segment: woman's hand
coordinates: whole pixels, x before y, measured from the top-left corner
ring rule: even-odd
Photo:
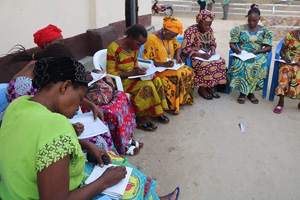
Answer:
[[[179,64],[183,63],[183,62],[180,56],[179,55],[176,59],[176,63]]]
[[[163,67],[173,67],[174,66],[174,62],[173,61],[169,61],[164,63],[163,62]]]
[[[198,57],[208,60],[211,56],[212,55],[206,54],[196,53],[192,54],[196,57]]]
[[[135,67],[132,71],[133,75],[132,76],[142,75],[146,74],[147,69],[139,67]]]
[[[127,173],[126,168],[127,167],[121,166],[123,167],[116,166],[114,167],[109,167],[98,179],[98,180],[102,179],[100,180],[104,181],[104,182],[107,187],[110,187],[117,184],[118,183],[123,179],[125,178]]]
[[[84,130],[84,125],[82,123],[78,122],[75,124],[73,124],[73,128],[74,128],[77,135],[78,136],[80,136]]]
[[[292,61],[290,58],[285,55],[282,57],[284,61],[288,64],[290,64]]]
[[[100,147],[96,145],[91,142],[87,141],[87,142],[89,142],[84,145],[86,150],[87,150],[89,154],[90,154],[96,158],[98,162],[100,167],[103,167],[104,165],[104,163],[102,159],[102,156],[105,155],[109,157],[109,163],[111,163],[111,159],[110,158],[106,152],[105,150]]]
[[[104,116],[102,111],[95,105],[94,105],[91,110],[92,110],[94,117],[95,122],[97,119],[98,116],[101,120],[102,121],[104,121]]]

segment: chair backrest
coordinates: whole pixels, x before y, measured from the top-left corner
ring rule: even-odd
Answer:
[[[144,45],[145,44],[141,45],[138,56],[138,58],[142,58],[144,47]]]
[[[282,47],[283,41],[282,39],[278,44],[275,51],[275,59],[279,59],[280,57],[280,52]]]
[[[98,51],[94,54],[93,58],[93,62],[95,69],[102,70],[102,71],[106,71],[106,65],[107,53],[107,49],[103,49]]]
[[[182,44],[184,37],[182,36],[177,36],[176,38],[179,44],[182,45]]]

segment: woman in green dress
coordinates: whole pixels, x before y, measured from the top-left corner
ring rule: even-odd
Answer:
[[[257,57],[243,61],[237,58],[233,57],[231,66],[227,73],[227,77],[230,84],[231,92],[239,91],[240,95],[237,100],[237,103],[244,104],[247,97],[252,103],[257,104],[259,103],[258,99],[253,95],[256,90],[262,90],[264,82],[268,74],[267,58],[268,52],[272,51],[272,42],[273,34],[268,28],[258,25],[260,18],[260,12],[257,5],[253,4],[248,12],[248,24],[238,26],[232,29],[230,35],[231,33],[230,47],[235,53],[240,54],[242,50],[255,54]]]

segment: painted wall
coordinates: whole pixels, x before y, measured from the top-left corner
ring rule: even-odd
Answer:
[[[56,25],[63,30],[63,37],[69,37],[83,33],[88,29],[93,28],[99,28],[114,22],[120,21],[125,19],[125,0],[75,0],[53,0],[49,1],[33,0],[19,1],[21,0],[0,0],[0,48],[0,56],[7,53],[15,44],[21,44],[26,48],[36,47],[33,41],[33,33],[49,24],[53,24]],[[151,14],[151,0],[139,0],[139,15]]]

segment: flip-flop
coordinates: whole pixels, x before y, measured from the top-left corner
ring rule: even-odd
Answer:
[[[284,107],[278,106],[276,106],[273,110],[274,113],[279,114],[282,112],[283,108]]]
[[[128,144],[125,148],[126,152],[124,153],[127,155],[131,155],[132,156],[137,155],[140,151],[140,149],[132,145]],[[135,148],[137,151],[138,152],[134,152]]]
[[[202,97],[207,100],[212,100],[213,98],[211,94],[207,92],[205,95],[202,95],[200,91],[198,89],[198,94]]]
[[[129,144],[137,147],[138,148],[142,148],[143,147],[143,143],[141,142],[136,141],[133,139],[132,139],[127,143]]]
[[[245,104],[246,98],[244,97],[239,97],[237,100],[238,103],[241,104]]]
[[[251,97],[247,96],[247,97],[250,101],[251,102],[254,104],[258,104],[259,102],[259,100],[254,96]]]
[[[176,200],[180,199],[179,198],[180,192],[180,188],[178,187],[174,190],[177,190],[178,191],[175,199]],[[171,197],[173,192],[168,195],[168,199],[171,200]]]
[[[214,98],[220,98],[220,95],[216,94],[218,93],[214,93],[210,95]]]
[[[141,129],[145,131],[151,132],[155,132],[157,129],[157,128],[154,124],[150,122],[147,122],[142,125],[137,125],[137,127],[135,128]]]

